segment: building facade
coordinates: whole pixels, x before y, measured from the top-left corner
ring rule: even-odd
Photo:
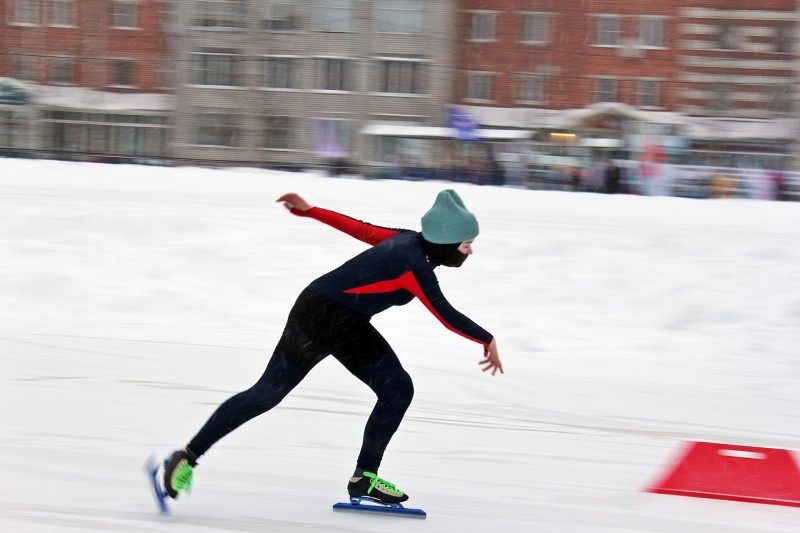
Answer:
[[[460,2],[458,63],[459,79],[454,100],[483,124],[540,130],[538,150],[588,158],[640,157],[648,140],[654,137],[668,157],[712,164],[786,166],[791,159],[798,132],[797,115],[798,1],[780,0],[756,6],[742,1],[714,0],[668,0],[663,2],[595,0],[585,2],[464,0]]]
[[[448,165],[481,149],[454,141],[450,120],[456,110],[500,141],[534,139],[525,149],[547,155],[576,157],[586,161],[659,154],[668,160],[720,165],[783,166],[798,158],[799,1],[777,0],[756,7],[741,0],[650,0],[561,2],[554,0],[296,0],[0,0],[0,152],[32,150],[52,156],[179,160],[219,164],[302,167],[336,161],[341,165],[368,165],[398,162],[406,166]]]
[[[57,157],[104,159],[115,157],[130,158],[165,157],[167,152],[173,103],[168,94],[172,67],[168,42],[164,30],[166,13],[163,3],[151,0],[0,0],[0,88],[17,97],[0,99],[0,150],[13,153],[32,149]]]
[[[443,109],[452,101],[455,3],[408,0],[203,1],[180,1],[177,43],[177,99],[174,154],[182,159],[286,166],[307,165],[335,160],[360,164],[380,157],[386,140],[360,134],[371,123],[428,124],[441,125]]]
[[[564,109],[582,108],[598,102],[620,102],[645,109],[670,109],[673,104],[672,80],[675,74],[675,18],[678,2],[653,2],[637,0],[627,2],[597,1],[575,3],[546,0],[537,2],[466,0],[461,2],[459,18],[459,59],[460,81],[456,100],[469,105],[495,105],[501,107]]]

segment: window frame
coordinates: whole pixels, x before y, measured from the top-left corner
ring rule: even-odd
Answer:
[[[425,33],[427,27],[426,23],[427,3],[423,0],[375,0],[376,25],[378,33],[391,33],[417,35]],[[403,1],[408,2],[412,2],[417,5],[413,8],[408,8],[400,7],[396,4]]]
[[[139,4],[138,0],[112,0],[111,4],[110,25],[111,29],[128,30],[133,30],[140,29],[139,24]]]
[[[194,114],[194,124],[193,132],[195,135],[195,146],[203,146],[225,148],[237,148],[239,145],[240,129],[237,123],[238,115],[231,113],[226,113],[217,110],[213,111],[201,111]],[[220,120],[220,124],[202,124],[206,119]],[[217,135],[230,137],[226,142],[217,142]]]
[[[194,10],[192,14],[191,28],[206,31],[240,31],[246,28],[247,14],[247,5],[246,0],[195,0],[193,3]],[[225,7],[226,5],[228,9],[219,9]]]
[[[266,115],[261,117],[261,121],[262,125],[261,130],[262,135],[260,148],[265,150],[288,151],[297,151],[297,126],[299,122],[297,117],[289,115]],[[283,132],[282,140],[285,142],[270,145],[268,142],[269,132],[278,131]],[[285,125],[278,124],[277,126],[267,123],[272,119],[280,119],[285,120]]]
[[[337,56],[317,56],[313,58],[315,82],[314,83],[314,90],[318,92],[337,93],[351,93],[357,90],[356,74],[357,62],[354,58]],[[328,85],[327,82],[332,81],[332,76],[336,77],[336,83]],[[334,65],[340,65],[337,69],[338,73],[331,70]],[[337,85],[340,88],[330,88]]]
[[[50,56],[48,63],[48,80],[51,84],[67,86],[75,85],[76,81],[76,67],[77,63],[75,57],[71,56]],[[65,76],[58,75],[65,73]]]
[[[477,11],[469,11],[469,36],[467,40],[471,42],[495,42],[497,39],[497,27],[498,11],[479,10]],[[485,24],[480,23],[485,18]],[[485,31],[486,35],[483,34]]]
[[[603,47],[614,48],[622,46],[623,26],[624,17],[622,15],[610,14],[599,14],[595,16],[595,41],[592,46],[599,47]],[[603,23],[613,21],[617,24],[615,28],[603,28]],[[606,36],[613,36],[610,42],[606,42]]]
[[[635,81],[637,81],[636,91],[637,107],[648,109],[654,109],[663,108],[663,80],[654,78],[641,78]],[[647,84],[651,84],[654,90],[650,91],[644,90]],[[648,98],[652,98],[653,102],[647,102]]]
[[[77,2],[74,0],[47,0],[47,15],[48,25],[52,27],[72,28],[77,27]],[[55,20],[58,18],[62,20]]]
[[[390,57],[376,57],[377,69],[376,81],[379,85],[375,88],[377,93],[398,96],[405,96],[409,97],[426,95],[426,77],[428,61],[419,59]],[[390,90],[394,88],[399,90]]]
[[[638,16],[638,22],[639,26],[638,30],[638,43],[639,47],[647,49],[666,49],[666,17],[662,16],[648,15]],[[645,33],[647,29],[647,23],[659,23],[657,27],[657,38],[653,40],[657,42],[657,44],[651,44],[646,37]]]
[[[320,32],[341,33],[348,33],[356,31],[356,18],[355,14],[356,8],[354,0],[316,0],[314,5],[315,23],[315,30]],[[328,26],[331,20],[336,21],[340,17],[329,17],[333,14],[341,14],[342,11],[346,15],[340,19],[345,22],[341,26],[335,25]]]
[[[620,79],[618,78],[606,76],[598,76],[593,78],[594,81],[592,95],[592,103],[620,103]],[[607,93],[613,95],[611,99],[600,98],[600,96]],[[606,90],[602,86],[603,83],[608,83],[612,84]]]
[[[18,26],[40,26],[42,23],[42,17],[41,4],[40,0],[13,0],[9,6],[10,12],[10,20],[8,24]]]
[[[548,100],[548,83],[550,76],[546,74],[532,72],[518,73],[519,90],[518,97],[518,102],[530,105],[538,105],[545,104]],[[532,82],[541,86],[533,89],[533,93],[539,93],[540,98],[526,98],[526,92],[530,92],[526,90],[527,82]]]
[[[550,12],[534,11],[525,11],[519,13],[520,17],[520,42],[529,45],[546,45],[552,43],[552,24],[554,17],[554,13]],[[543,31],[544,35],[543,38],[529,38],[529,33],[531,33],[531,21],[543,21],[544,25]],[[542,28],[534,28],[534,30],[542,31]],[[537,34],[537,31],[532,32]]]
[[[226,88],[241,88],[244,75],[241,65],[244,56],[236,51],[228,50],[200,50],[190,52],[192,64],[192,85],[203,87]],[[229,62],[210,63],[211,58],[226,58]],[[223,80],[223,83],[215,83]],[[220,68],[228,65],[225,69]]]
[[[484,71],[466,71],[466,89],[465,100],[480,102],[493,102],[494,79],[496,75],[494,72]],[[475,90],[477,84],[480,85],[476,94]]]
[[[110,87],[129,88],[136,87],[135,81],[136,79],[136,61],[128,58],[115,58],[110,60],[111,62],[112,76],[112,83],[107,84]]]
[[[302,90],[302,79],[304,58],[298,55],[280,54],[269,54],[262,57],[262,67],[261,88],[266,90],[283,91],[297,91]],[[285,69],[286,78],[290,81],[288,85],[278,85],[273,82],[273,63],[279,61],[286,61],[289,69]]]
[[[265,11],[261,19],[261,30],[269,32],[296,33],[303,30],[303,18],[301,6],[296,2],[287,1],[277,2],[271,1],[264,7]],[[276,17],[276,10],[279,8],[289,8],[289,13],[287,17]],[[287,25],[284,27],[279,27],[283,24]],[[287,20],[291,22],[286,23]]]

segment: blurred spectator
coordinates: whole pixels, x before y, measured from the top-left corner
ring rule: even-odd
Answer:
[[[779,169],[772,169],[768,172],[768,176],[772,192],[771,199],[782,201],[789,201],[788,186],[788,177],[786,173]]]
[[[581,190],[581,186],[583,174],[581,168],[577,167],[572,169],[571,176],[572,185],[572,189],[575,193]]]
[[[736,179],[730,175],[719,172],[712,176],[710,183],[710,194],[711,198],[723,199],[726,198],[734,198],[737,196],[738,186]]]
[[[620,187],[622,179],[622,170],[611,160],[606,167],[604,175],[605,192],[609,194],[616,194],[620,192]]]
[[[333,177],[350,174],[350,175],[358,173],[357,172],[353,163],[348,159],[344,157],[336,157],[338,158],[333,158],[328,161],[328,174]]]

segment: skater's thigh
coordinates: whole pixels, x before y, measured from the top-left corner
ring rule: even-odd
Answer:
[[[378,397],[400,403],[406,403],[410,402],[414,392],[412,379],[403,367],[395,352],[391,351],[371,364],[353,369],[349,369],[351,373],[371,388]]]
[[[336,337],[332,351],[333,356],[351,372],[355,374],[358,370],[375,364],[388,354],[393,354],[392,348],[382,335],[368,322],[357,324],[351,324]]]
[[[331,348],[324,343],[312,338],[307,329],[307,325],[293,320],[291,316],[274,351],[273,358],[283,358],[305,375],[322,360],[331,353]]]

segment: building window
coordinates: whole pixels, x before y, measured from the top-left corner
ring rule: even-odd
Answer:
[[[49,0],[49,22],[51,26],[74,27],[76,20],[75,11],[75,0]]]
[[[738,31],[730,21],[722,21],[718,27],[718,35],[717,48],[721,50],[737,50],[738,46]]]
[[[342,32],[354,31],[354,0],[317,0],[316,10],[317,20],[317,27],[319,31]]]
[[[316,88],[320,90],[333,91],[353,91],[355,87],[354,77],[355,71],[352,60],[348,59],[332,58],[317,58],[316,63],[317,81]]]
[[[622,17],[611,15],[599,15],[596,21],[596,37],[595,44],[599,46],[619,46],[621,37]]]
[[[23,147],[25,136],[25,123],[20,113],[8,110],[0,110],[0,147],[7,148]]]
[[[530,44],[545,44],[550,42],[550,37],[551,13],[522,13],[521,18],[522,34],[521,38],[522,42]]]
[[[526,103],[531,103],[540,104],[545,102],[547,98],[546,90],[547,82],[547,76],[540,74],[521,74],[519,77],[520,86],[519,101]]]
[[[313,131],[315,152],[323,157],[335,159],[344,157],[351,152],[353,133],[354,130],[352,121],[341,119],[318,118],[313,120]]]
[[[497,14],[493,12],[471,12],[470,40],[475,41],[492,41],[495,39],[496,31],[496,24]]]
[[[729,108],[731,91],[730,85],[726,82],[718,82],[712,83],[709,87],[708,100],[708,108],[713,111],[722,111]]]
[[[134,61],[123,59],[116,60],[113,60],[112,67],[112,86],[123,87],[130,87],[134,86],[135,65]]]
[[[645,108],[652,108],[661,107],[661,81],[657,80],[639,80],[637,86],[637,106]]]
[[[639,20],[639,45],[644,47],[653,48],[664,48],[664,18],[660,17],[641,17]]]
[[[163,0],[158,3],[159,7],[159,16],[158,20],[161,30],[166,33],[176,33],[178,29],[178,15],[179,7],[174,1],[168,0]]]
[[[61,152],[75,152],[99,154],[159,156],[163,155],[168,144],[168,129],[166,117],[150,115],[116,114],[52,111],[45,111],[43,115],[43,127],[45,134],[45,144],[48,149]]]
[[[425,28],[425,2],[422,0],[377,0],[376,6],[377,10],[378,32],[385,32],[417,34],[423,33]]]
[[[379,86],[378,91],[382,93],[409,94],[424,94],[424,80],[426,72],[426,67],[425,63],[414,61],[388,60],[384,60],[379,62]]]
[[[176,88],[176,70],[174,62],[171,60],[159,60],[156,64],[157,73],[156,74],[157,78],[156,83],[156,87],[164,89],[172,89]]]
[[[49,78],[51,83],[55,84],[68,85],[74,84],[75,80],[75,60],[71,57],[52,57],[49,59],[50,67],[50,74]]]
[[[236,29],[245,27],[245,0],[197,0],[195,3],[196,14],[193,24],[196,27],[205,28]]]
[[[277,56],[271,56],[264,59],[264,76],[263,85],[264,87],[280,89],[296,89],[300,86],[299,82],[301,70],[301,59],[297,57]]]
[[[124,29],[133,29],[138,27],[138,2],[135,0],[116,0],[112,2],[112,27]]]
[[[613,78],[596,78],[594,81],[594,92],[593,99],[595,103],[604,102],[618,102],[618,80]]]
[[[767,88],[768,101],[767,110],[777,113],[787,113],[791,111],[792,105],[792,89],[790,85],[778,85]]]
[[[299,6],[293,2],[265,2],[264,7],[265,13],[262,22],[262,29],[269,31],[296,31],[300,30],[301,19],[299,13]]]
[[[233,147],[237,145],[238,132],[235,123],[235,115],[228,113],[200,113],[195,116],[195,121],[196,141],[198,145],[205,146],[212,146]]]
[[[777,53],[788,54],[792,53],[792,49],[794,37],[794,25],[782,24],[775,27],[775,32],[774,51]]]
[[[230,87],[235,87],[240,85],[240,62],[241,56],[231,52],[215,51],[193,52],[192,55],[195,78],[194,82],[199,85]]]
[[[491,100],[492,90],[492,73],[482,72],[467,72],[467,91],[466,98],[470,100],[478,100],[487,101]]]
[[[263,127],[264,137],[262,147],[268,149],[293,149],[293,135],[295,119],[287,116],[270,116],[264,118],[264,129]]]
[[[11,24],[37,25],[40,23],[40,0],[12,0]]]
[[[19,80],[28,81],[38,81],[38,76],[37,68],[38,62],[38,57],[33,55],[23,54],[13,54],[8,57],[10,57],[11,69],[11,77]]]

